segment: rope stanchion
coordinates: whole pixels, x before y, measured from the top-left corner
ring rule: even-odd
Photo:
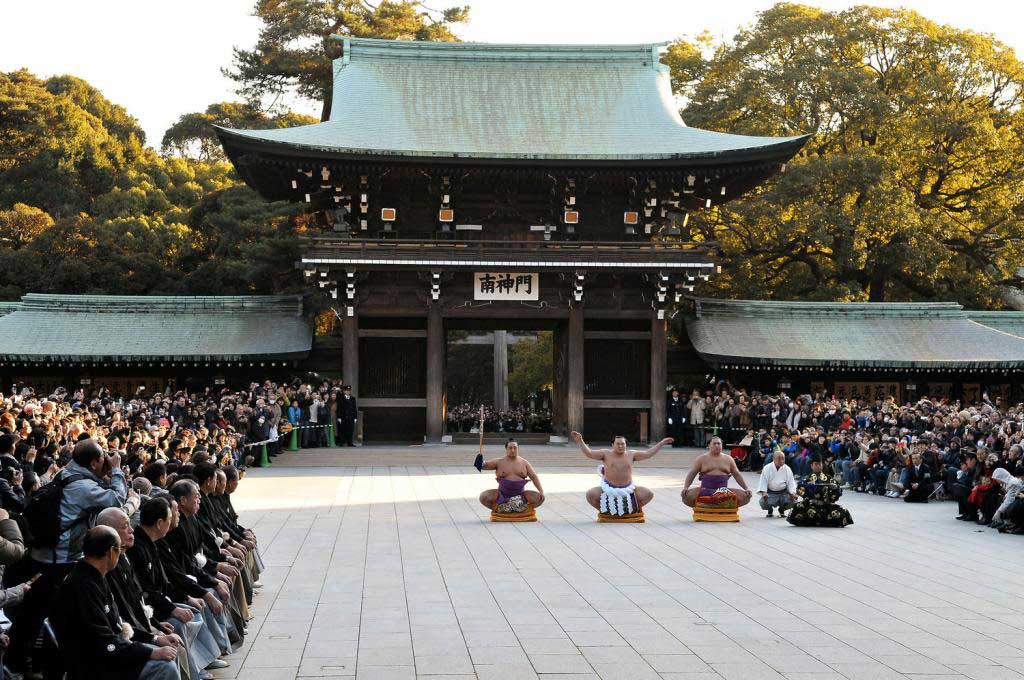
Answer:
[[[261,446],[260,457],[258,467],[268,467],[271,465],[266,445],[270,443],[279,442],[287,435],[283,435],[279,434],[276,438],[260,441],[247,443],[243,445],[242,449],[248,449]],[[314,429],[318,428],[327,430],[328,441],[333,441],[333,427],[329,425],[309,425],[305,426],[295,426],[291,431],[291,437],[289,440],[289,445],[283,450],[290,451],[299,451],[298,443],[297,430],[302,429]]]
[[[332,448],[336,447],[335,429],[333,423],[327,427],[327,439],[328,447]]]

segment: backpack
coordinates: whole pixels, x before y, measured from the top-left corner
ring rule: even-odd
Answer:
[[[65,487],[75,481],[83,479],[84,475],[74,474],[60,474],[53,480],[34,492],[23,514],[29,534],[27,538],[34,547],[55,549],[63,532],[60,514],[60,509]]]

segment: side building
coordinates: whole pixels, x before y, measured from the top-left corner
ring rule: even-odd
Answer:
[[[1020,384],[1024,366],[1024,312],[971,312],[954,303],[841,303],[695,299],[692,311],[685,316],[685,340],[693,349],[680,347],[687,357],[699,357],[709,374],[763,392],[797,394],[824,392],[842,397],[858,396],[873,400],[893,396],[900,402],[948,397],[974,404],[986,393],[993,399],[1024,399]]]
[[[285,378],[302,370],[312,348],[313,331],[308,317],[304,313],[302,296],[116,296],[27,294],[17,303],[4,303],[0,310],[0,378],[6,392],[15,384],[30,384],[44,390],[63,385],[70,390],[79,385],[104,385],[123,394],[133,394],[142,386],[149,391],[165,389],[169,384],[181,387],[218,383],[239,387],[254,379]]]

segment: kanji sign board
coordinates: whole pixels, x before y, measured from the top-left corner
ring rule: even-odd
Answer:
[[[474,300],[480,300],[535,301],[539,299],[539,275],[535,273],[497,273],[479,272],[474,274]]]

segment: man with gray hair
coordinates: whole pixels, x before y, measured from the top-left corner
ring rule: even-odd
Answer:
[[[760,498],[759,503],[762,509],[767,510],[767,518],[773,517],[774,508],[778,508],[780,517],[784,518],[786,511],[794,507],[797,497],[796,493],[797,487],[793,473],[785,461],[785,454],[777,447],[774,452],[772,461],[763,467],[757,489]]]
[[[106,578],[118,562],[122,549],[119,533],[107,526],[97,526],[85,532],[81,545],[83,558],[77,562],[59,588],[49,617],[59,645],[61,660],[70,677],[76,680],[106,676],[144,680],[180,680],[180,675],[176,662],[178,642],[171,636],[157,636],[137,630],[123,620]]]
[[[122,582],[130,592],[132,603],[140,601],[151,621],[160,621],[156,625],[165,631],[177,633],[184,641],[185,654],[178,656],[184,661],[183,675],[195,680],[213,676],[201,669],[227,667],[227,663],[218,660],[219,647],[200,609],[184,604],[176,604],[161,590],[169,584],[153,542],[163,537],[170,528],[172,518],[171,507],[166,499],[152,499],[145,502],[140,513],[140,525],[133,530],[125,524],[123,516],[115,509],[104,510],[97,519],[97,524],[106,524],[117,530],[127,550],[122,555],[118,568],[126,567],[124,576],[115,580]]]
[[[108,507],[125,507],[129,515],[135,513],[139,503],[137,494],[129,490],[121,465],[121,458],[118,452],[107,454],[95,440],[86,438],[77,442],[73,449],[71,462],[55,476],[53,489],[58,493],[54,535],[47,540],[36,533],[25,577],[41,574],[25,598],[9,632],[11,640],[6,662],[13,670],[23,670],[39,633],[54,593],[82,555],[82,545],[91,516]],[[34,501],[35,508],[41,515],[50,505]],[[25,512],[29,525],[35,527],[32,520],[33,510],[31,504]]]
[[[165,540],[169,546],[187,562],[187,570],[209,594],[215,592],[219,600],[224,606],[223,624],[231,641],[240,643],[244,640],[245,624],[238,603],[234,598],[231,587],[238,574],[237,570],[225,561],[219,561],[205,551],[197,517],[202,499],[199,487],[194,480],[183,479],[174,483],[169,490],[171,496],[178,504],[180,519],[178,526],[169,532]]]
[[[131,488],[140,495],[140,506],[152,494],[153,486],[152,482],[145,477],[137,477],[132,480]]]
[[[180,647],[185,645],[184,640],[176,633],[170,624],[157,624],[151,608],[144,606],[143,594],[126,553],[134,543],[134,536],[128,516],[119,508],[107,508],[98,514],[95,521],[95,526],[107,526],[117,532],[122,546],[118,561],[114,567],[106,576],[107,583],[121,619],[132,628],[135,637],[153,636],[154,643]],[[193,677],[188,671],[186,654],[177,654],[176,660],[183,675]]]

